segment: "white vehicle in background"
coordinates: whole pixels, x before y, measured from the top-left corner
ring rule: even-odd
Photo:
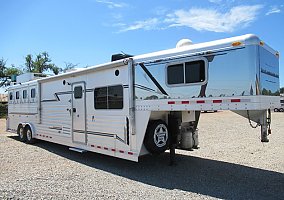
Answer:
[[[237,37],[197,44],[186,41],[177,44],[177,48],[137,56],[121,55],[114,55],[111,62],[55,76],[25,81],[20,78],[21,82],[9,88],[7,130],[17,133],[21,141],[31,144],[37,140],[43,140],[69,146],[71,150],[82,152],[87,151],[95,152],[138,162],[139,157],[146,154],[160,154],[169,148],[174,156],[174,149],[190,150],[198,147],[198,124],[201,111],[229,110],[249,119],[250,125],[253,120],[260,128],[261,142],[269,142],[267,137],[270,132],[270,110],[278,107],[280,102],[279,91],[279,53],[268,46],[255,35],[244,35]]]
[[[274,112],[284,112],[284,94],[280,94],[280,107],[276,108],[274,108]]]

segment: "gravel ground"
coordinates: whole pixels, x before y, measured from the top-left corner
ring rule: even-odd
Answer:
[[[15,135],[5,132],[5,120],[0,120],[0,199],[164,199],[268,199],[284,199],[284,113],[273,113],[272,120],[272,135],[270,135],[270,142],[266,144],[260,143],[260,129],[251,129],[247,120],[231,112],[202,113],[199,128],[200,149],[188,152],[178,151],[176,157],[177,165],[168,167],[169,157],[169,152],[159,156],[143,156],[138,163],[119,159],[89,152],[82,154],[75,152],[69,151],[67,147],[42,141],[34,145],[29,145],[19,142]]]

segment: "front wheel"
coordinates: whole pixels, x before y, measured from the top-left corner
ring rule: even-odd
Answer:
[[[274,112],[278,112],[280,111],[276,108],[275,107]]]
[[[150,153],[154,154],[158,154],[162,153],[169,148],[169,133],[167,125],[164,121],[160,120],[156,120],[154,121],[150,121],[147,128],[146,133],[144,140],[144,144],[146,148]]]

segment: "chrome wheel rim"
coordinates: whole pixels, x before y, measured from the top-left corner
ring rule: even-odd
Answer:
[[[27,140],[31,141],[30,140],[32,139],[32,133],[30,129],[28,129],[27,132]]]
[[[24,132],[23,128],[20,128],[19,131],[19,137],[22,138],[24,137]]]

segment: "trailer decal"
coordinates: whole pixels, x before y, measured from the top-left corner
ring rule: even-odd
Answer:
[[[54,127],[49,127],[49,129],[57,130],[61,130],[60,131],[64,128],[62,127],[58,127],[52,126]],[[65,128],[66,128],[66,127],[65,126]]]
[[[147,91],[154,92],[158,92],[155,90],[142,85],[137,84],[133,85],[135,86],[135,88],[141,89]]]
[[[40,102],[55,102],[53,101],[57,102],[55,101],[60,101],[59,95],[71,94],[74,92],[70,91],[65,91],[67,92],[60,92],[54,93],[55,99],[45,99]]]
[[[89,131],[77,130],[73,130],[73,132],[80,133],[86,133],[92,135],[102,136],[107,137],[113,137],[118,140],[121,141],[121,142],[126,144],[126,142],[116,134],[109,133],[97,132]]]

